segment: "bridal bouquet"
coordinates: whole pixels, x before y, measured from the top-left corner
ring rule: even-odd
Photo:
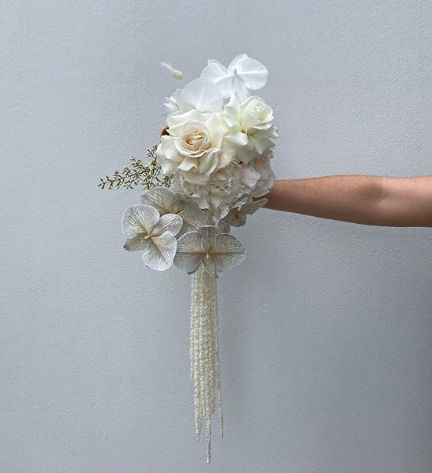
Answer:
[[[131,188],[141,184],[144,189],[141,203],[131,207],[124,212],[121,227],[126,239],[124,249],[131,251],[140,251],[145,267],[162,272],[174,265],[191,275],[190,364],[194,390],[195,424],[197,438],[204,427],[207,447],[207,462],[211,461],[211,419],[218,409],[222,434],[223,428],[217,330],[217,279],[222,272],[242,262],[245,256],[244,245],[231,233],[231,228],[244,225],[248,217],[266,204],[265,196],[274,183],[274,175],[271,168],[272,151],[277,133],[273,123],[273,109],[254,93],[266,84],[268,72],[265,66],[244,54],[235,57],[227,67],[215,60],[209,60],[200,75],[182,88],[174,91],[165,104],[167,113],[159,143],[147,151],[148,163],[135,159],[121,171],[100,180],[100,188]],[[181,80],[182,73],[165,64],[170,73]]]

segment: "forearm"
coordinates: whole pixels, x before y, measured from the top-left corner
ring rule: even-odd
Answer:
[[[277,181],[267,196],[268,201],[265,207],[277,210],[281,210],[318,217],[370,225],[401,226],[432,226],[432,177],[414,178],[393,178],[357,175],[359,176],[333,176],[304,179],[283,180]]]

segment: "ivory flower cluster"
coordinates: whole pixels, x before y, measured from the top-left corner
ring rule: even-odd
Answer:
[[[177,89],[168,99],[166,105],[168,112],[166,119],[167,133],[163,135],[157,149],[158,160],[165,175],[173,175],[175,180],[175,190],[185,194],[195,201],[201,209],[207,210],[217,221],[225,217],[234,206],[238,208],[266,194],[274,183],[274,175],[271,169],[272,150],[277,133],[273,124],[274,114],[272,108],[260,97],[253,94],[265,85],[268,75],[266,66],[242,53],[226,67],[214,60],[210,60],[197,79],[192,80],[182,89]]]

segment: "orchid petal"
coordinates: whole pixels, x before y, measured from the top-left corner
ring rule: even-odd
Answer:
[[[206,254],[205,257],[202,258],[202,262],[207,273],[212,277],[217,277],[217,270],[216,259],[214,255],[210,254]]]
[[[200,78],[193,80],[184,87],[182,94],[182,100],[193,105],[198,110],[202,112],[217,112],[221,110],[223,105],[223,98],[219,90],[212,81],[204,78]]]
[[[179,238],[177,245],[177,252],[174,259],[174,264],[188,273],[191,274],[197,270],[201,263],[203,258],[202,240],[202,236],[198,231],[193,231],[185,234]]]
[[[179,238],[177,248],[177,253],[194,253],[201,254],[205,252],[202,246],[202,234],[198,231],[192,231],[186,233]]]
[[[153,235],[161,235],[165,232],[170,231],[175,237],[182,227],[183,223],[182,219],[179,215],[170,213],[165,215],[161,216],[159,221],[154,227],[152,231]]]
[[[239,264],[245,259],[245,251],[243,246],[237,238],[230,234],[226,233],[222,233],[216,238],[216,242],[212,252],[216,267],[217,272],[222,272]]]
[[[178,214],[183,220],[183,227],[180,232],[186,233],[186,230],[190,228],[195,229],[205,225],[207,219],[205,214],[194,201],[190,201],[182,211]]]
[[[152,206],[158,210],[162,216],[167,213],[178,213],[183,210],[187,202],[186,198],[184,198],[181,194],[172,192],[172,191],[164,187],[157,187],[149,190],[144,193],[142,197],[142,203],[148,205]]]
[[[137,235],[127,240],[124,244],[124,249],[128,250],[129,251],[134,251],[145,250],[151,245],[151,241],[147,235],[143,234],[137,234]]]
[[[131,236],[142,233],[149,235],[153,228],[159,220],[160,215],[156,208],[146,205],[135,205],[125,211],[122,218],[121,227],[124,234]]]
[[[231,96],[233,92],[233,83],[232,74],[227,71],[227,68],[217,61],[209,60],[207,65],[201,73],[200,77],[212,81],[217,87],[224,98],[227,98]]]
[[[212,252],[213,248],[216,243],[216,238],[222,231],[216,226],[207,225],[200,228],[199,231],[202,236],[202,247],[205,253]]]
[[[159,236],[151,237],[151,244],[146,247],[142,256],[145,266],[151,269],[159,271],[163,271],[172,266],[177,247],[177,241],[174,235],[170,232],[166,232]]]
[[[257,90],[262,88],[266,83],[269,73],[266,67],[258,61],[249,57],[245,54],[236,57],[229,66],[228,69],[234,68],[237,72],[238,76],[243,80],[247,88],[251,90]]]

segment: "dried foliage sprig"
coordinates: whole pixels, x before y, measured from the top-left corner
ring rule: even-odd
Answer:
[[[141,159],[131,158],[131,164],[125,167],[120,171],[116,171],[110,176],[106,176],[99,181],[98,187],[109,190],[122,188],[131,189],[140,185],[146,190],[156,187],[171,187],[173,183],[173,175],[161,175],[161,167],[157,160],[156,151],[157,147],[156,145],[146,150],[146,156],[149,161],[146,165]]]

